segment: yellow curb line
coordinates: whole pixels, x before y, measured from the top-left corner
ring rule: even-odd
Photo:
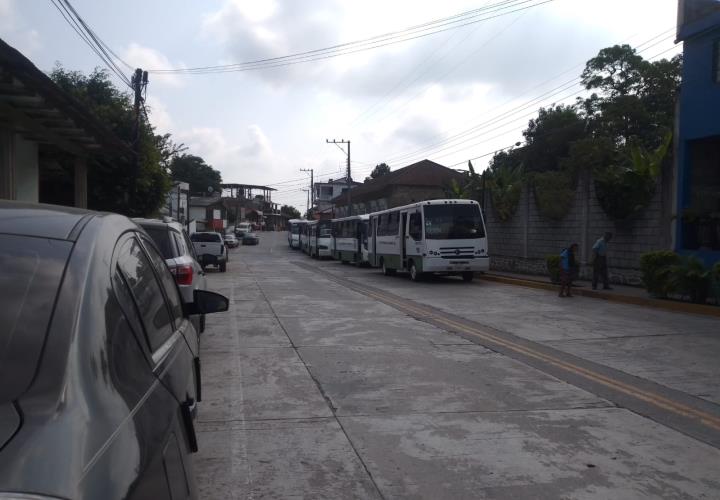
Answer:
[[[720,318],[720,307],[667,300],[655,299],[617,294],[607,294],[602,292],[590,290],[584,290],[580,288],[572,288],[575,295],[602,299],[619,303],[649,307],[671,311],[711,316]],[[554,284],[490,274],[485,274],[477,276],[483,280],[524,287],[538,289],[557,291],[559,286]]]

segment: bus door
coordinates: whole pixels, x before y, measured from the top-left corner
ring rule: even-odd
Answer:
[[[377,266],[377,217],[371,217],[370,222],[370,228],[372,240],[371,247],[372,256],[372,260],[371,265],[375,267]]]
[[[407,268],[407,242],[406,240],[408,236],[407,229],[408,214],[406,211],[401,213],[400,230],[400,238],[402,265],[401,263],[403,269]]]

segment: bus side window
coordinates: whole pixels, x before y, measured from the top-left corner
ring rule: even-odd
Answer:
[[[422,237],[421,213],[414,213],[410,214],[409,223],[409,227],[408,234],[416,241],[421,241]]]

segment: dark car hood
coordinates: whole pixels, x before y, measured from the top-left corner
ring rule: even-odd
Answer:
[[[21,426],[21,418],[13,404],[9,403],[0,404],[0,450],[9,441]]]

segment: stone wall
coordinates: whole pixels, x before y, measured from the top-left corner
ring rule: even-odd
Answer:
[[[501,222],[493,209],[491,197],[487,199],[486,220],[492,269],[527,274],[546,274],[545,256],[559,254],[562,249],[575,241],[580,246],[578,258],[581,265],[581,277],[590,278],[593,272],[589,264],[592,244],[608,230],[615,235],[608,247],[608,259],[611,281],[624,284],[640,285],[639,259],[641,254],[647,251],[670,248],[670,223],[668,206],[672,202],[666,182],[658,181],[656,193],[650,205],[632,220],[615,222],[607,217],[600,206],[595,195],[592,178],[580,179],[572,207],[561,221],[554,221],[543,216],[538,209],[531,189],[525,187],[514,216],[509,221]]]

